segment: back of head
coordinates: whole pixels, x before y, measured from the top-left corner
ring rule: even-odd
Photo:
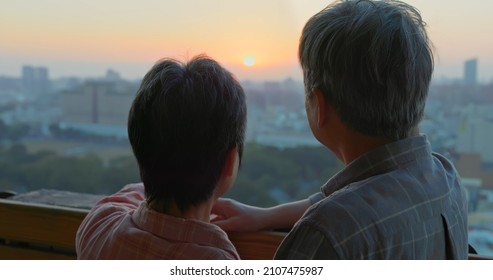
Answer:
[[[141,178],[144,184],[148,202],[157,201],[167,208],[173,203],[183,212],[205,201],[211,196],[220,176],[228,152],[236,146],[241,160],[246,122],[246,104],[243,89],[231,74],[212,59],[200,55],[185,64],[169,59],[160,61],[145,75],[129,113],[128,128],[129,139],[135,156],[139,165]]]
[[[433,57],[424,24],[418,11],[411,6],[399,1],[391,1],[348,0],[334,3],[312,17],[304,27],[299,48],[299,56],[304,75],[306,91],[310,92],[313,88],[321,89],[346,126],[367,135],[395,140],[407,137],[410,130],[419,124],[423,114],[424,107],[433,70]]]

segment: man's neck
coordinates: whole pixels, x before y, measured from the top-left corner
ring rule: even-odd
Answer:
[[[393,141],[386,139],[382,138],[378,138],[361,135],[361,136],[348,139],[340,144],[338,148],[336,153],[341,160],[347,165],[359,157],[377,148],[385,145]]]
[[[340,133],[338,138],[336,139],[337,143],[332,150],[336,155],[339,159],[343,161],[345,165],[350,163],[359,157],[375,149],[395,141],[386,138],[369,136],[349,129],[345,129]],[[419,135],[419,128],[415,127],[408,132],[408,137]]]

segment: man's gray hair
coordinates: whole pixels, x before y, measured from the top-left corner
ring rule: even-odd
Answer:
[[[299,58],[303,70],[306,91],[310,94],[314,88],[319,88],[346,125],[351,128],[367,135],[396,140],[407,137],[410,130],[418,125],[422,117],[433,69],[433,56],[424,23],[418,11],[408,4],[398,1],[343,0],[332,4],[312,17],[304,27],[300,41]]]

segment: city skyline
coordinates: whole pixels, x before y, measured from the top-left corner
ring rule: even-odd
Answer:
[[[5,41],[0,48],[0,76],[20,76],[22,65],[44,66],[50,69],[50,77],[55,78],[66,76],[95,77],[103,76],[107,69],[114,69],[127,79],[139,79],[160,57],[171,57],[183,60],[204,52],[216,59],[241,79],[284,79],[290,77],[301,80],[301,73],[297,59],[298,40],[304,23],[314,14],[326,6],[331,1],[265,1],[257,0],[245,2],[235,1],[141,1],[138,5],[134,2],[108,1],[97,3],[78,1],[43,0],[39,1],[12,1],[4,4],[0,16],[3,22],[0,29]],[[478,82],[490,82],[493,77],[493,35],[493,20],[488,13],[493,7],[493,2],[477,0],[470,1],[414,0],[406,2],[419,9],[428,26],[428,31],[435,48],[435,78],[463,78],[463,62],[472,58],[478,58]]]

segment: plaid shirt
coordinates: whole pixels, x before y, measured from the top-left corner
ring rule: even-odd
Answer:
[[[148,207],[144,199],[144,188],[142,184],[132,184],[124,187],[121,191],[100,201],[96,205],[86,217],[80,226],[76,236],[76,247],[78,259],[239,259],[239,255],[223,230],[213,224],[196,220],[188,220],[170,216],[157,212]]]
[[[467,222],[467,204],[465,192],[461,186],[459,176],[451,163],[442,156],[431,152],[431,147],[425,136],[416,136],[392,143],[376,149],[356,159],[327,182],[321,189],[321,193],[310,198],[318,201],[308,210],[281,244],[276,254],[276,259],[467,259],[468,247]]]

